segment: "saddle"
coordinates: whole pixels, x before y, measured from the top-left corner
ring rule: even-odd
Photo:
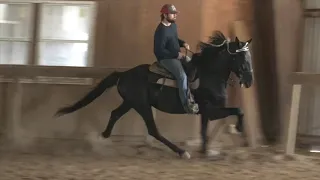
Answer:
[[[157,78],[157,83],[160,84],[173,87],[177,87],[176,84],[176,80],[174,76],[168,71],[158,62],[156,61],[149,66],[149,71],[158,75],[161,76],[163,76],[158,79]],[[190,70],[183,64],[184,69],[187,75],[188,83],[190,88],[195,89],[196,89],[198,85],[198,81],[195,80],[196,70]]]
[[[154,62],[154,63],[150,65],[149,70],[152,72],[160,75],[170,79],[173,80],[175,80],[174,76],[168,71],[158,62]]]
[[[149,70],[150,71],[154,73],[158,74],[165,77],[166,78],[173,80],[176,80],[174,76],[168,71],[158,62],[155,62],[150,65]],[[187,75],[188,81],[191,82],[195,80],[195,76],[196,72],[195,70],[188,70],[184,64],[183,66],[185,71]]]

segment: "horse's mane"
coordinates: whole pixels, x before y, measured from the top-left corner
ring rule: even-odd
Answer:
[[[216,30],[215,32],[214,30],[211,36],[210,35],[207,42],[205,42],[199,41],[198,45],[197,46],[200,50],[200,52],[194,54],[193,57],[194,61],[193,62],[196,66],[201,65],[206,66],[206,63],[204,62],[212,62],[212,58],[224,48],[223,42],[227,40],[227,39],[221,31]],[[215,46],[211,46],[213,45],[217,45]],[[218,45],[222,45],[221,46],[217,46]],[[202,60],[198,59],[201,58]]]
[[[220,31],[214,31],[212,35],[212,36],[209,37],[209,43],[212,44],[219,44],[223,43],[224,40],[225,42],[226,38],[222,32]]]
[[[209,36],[208,41],[209,42],[204,42],[200,41],[198,44],[198,49],[199,47],[201,51],[202,51],[208,48],[213,49],[220,49],[220,47],[215,47],[211,45],[219,45],[223,43],[226,39],[226,38],[222,32],[217,30],[213,32],[211,36]]]

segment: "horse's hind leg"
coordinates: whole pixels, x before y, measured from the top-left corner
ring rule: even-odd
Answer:
[[[92,146],[95,151],[104,153],[105,149],[104,146],[107,145],[111,145],[111,141],[108,139],[106,138],[110,137],[112,129],[116,122],[118,120],[127,112],[132,108],[125,102],[123,102],[120,106],[112,111],[111,114],[108,124],[104,131],[99,135],[97,137],[96,133],[94,133],[88,137],[90,139],[88,139]]]
[[[132,108],[124,101],[121,105],[112,111],[111,114],[107,127],[105,129],[102,133],[102,137],[107,138],[109,138],[112,132],[112,130],[114,126],[117,121],[118,120]]]
[[[142,117],[143,118],[148,130],[149,135],[153,136],[156,139],[164,144],[181,157],[187,158],[188,159],[190,158],[190,154],[186,151],[178,147],[160,134],[156,126],[153,116],[151,107],[147,107],[143,109],[142,108],[136,109],[135,109]]]

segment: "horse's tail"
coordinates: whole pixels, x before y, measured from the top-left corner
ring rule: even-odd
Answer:
[[[101,81],[96,87],[88,93],[80,100],[74,104],[73,105],[61,108],[56,112],[55,117],[58,117],[66,114],[71,113],[80,109],[86,106],[97,98],[101,95],[102,95],[104,91],[108,88],[110,88],[115,85],[117,84],[118,80],[120,77],[121,72],[114,72],[112,73]]]

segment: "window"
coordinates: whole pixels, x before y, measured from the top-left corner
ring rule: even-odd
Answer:
[[[94,19],[95,7],[93,2],[85,2],[81,1],[73,2],[57,2],[51,1],[41,2],[37,3],[2,3],[0,7],[0,64],[33,64],[47,66],[91,66],[90,57],[92,53],[90,46],[92,42],[92,30]]]
[[[40,16],[41,17],[39,43],[39,65],[53,65],[76,66],[87,66],[89,38],[91,23],[91,19],[92,13],[91,6],[87,5],[72,5],[50,4],[43,4],[41,9]]]
[[[31,28],[32,22],[31,23],[32,16],[31,18],[32,10],[32,5],[27,3],[9,3],[5,4],[1,3],[0,6],[0,64],[28,64],[28,48],[31,41]]]

